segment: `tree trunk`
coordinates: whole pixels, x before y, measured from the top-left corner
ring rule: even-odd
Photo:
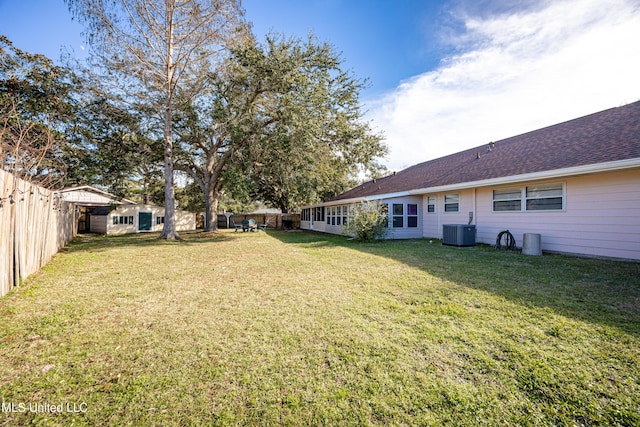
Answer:
[[[168,240],[180,240],[181,238],[176,229],[175,216],[175,193],[173,179],[174,172],[173,169],[172,146],[171,127],[171,122],[169,119],[168,126],[165,122],[165,152],[164,167],[165,189],[165,221],[161,238],[164,238]],[[171,116],[170,109],[168,109],[168,115]],[[167,135],[167,127],[169,128]]]
[[[166,3],[167,23],[167,53],[165,66],[166,68],[166,86],[164,112],[164,166],[165,188],[165,221],[161,237],[170,240],[182,239],[176,231],[175,212],[175,199],[173,161],[173,143],[172,102],[174,74],[173,53],[173,5],[169,2]]]
[[[206,196],[205,197],[205,232],[214,232],[218,231],[217,220],[217,210],[220,196],[220,192],[212,189],[205,192]]]

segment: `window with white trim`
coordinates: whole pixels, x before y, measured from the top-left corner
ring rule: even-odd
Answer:
[[[417,228],[418,226],[418,205],[416,204],[407,204],[407,227],[410,228]]]
[[[134,223],[133,218],[135,217],[131,216],[113,216],[113,223],[114,225],[123,224],[132,224]]]
[[[516,187],[493,190],[493,212],[518,211],[556,211],[564,209],[564,188],[563,183],[551,183],[520,187]]]
[[[495,212],[506,211],[518,211],[522,210],[522,188],[508,188],[506,189],[493,190],[493,209]]]
[[[444,209],[445,212],[459,212],[459,207],[460,195],[456,193],[451,193],[453,194],[445,194],[445,198]]]
[[[436,197],[430,196],[427,199],[427,213],[435,213],[436,211]]]
[[[563,186],[561,183],[554,183],[526,187],[526,211],[553,210],[562,210],[564,197]]]
[[[392,222],[393,228],[400,228],[404,227],[404,205],[402,204],[393,204],[392,207]]]

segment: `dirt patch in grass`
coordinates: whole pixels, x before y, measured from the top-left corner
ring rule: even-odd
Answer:
[[[184,242],[165,242],[153,234],[80,237],[23,287],[0,301],[0,392],[3,407],[0,425],[342,425],[637,425],[640,421],[640,316],[635,303],[640,297],[640,265],[557,256],[526,257],[482,247],[460,250],[423,240],[357,244],[341,237],[302,233],[186,233]]]

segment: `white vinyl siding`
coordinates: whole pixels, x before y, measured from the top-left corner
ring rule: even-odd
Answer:
[[[522,247],[522,237],[524,233],[540,233],[543,251],[549,251],[640,260],[640,192],[640,169],[567,178],[563,183],[563,209],[543,210],[502,211],[498,213],[492,209],[494,200],[493,188],[477,189],[476,205],[477,241],[481,243],[494,244],[499,231],[508,229],[514,235],[518,247]],[[545,195],[547,199],[556,199],[554,203],[544,201],[559,209],[557,181],[553,182],[533,183],[524,186],[530,189],[542,189],[547,188],[552,191],[530,190],[530,195]],[[552,190],[547,185],[556,186],[556,190]]]

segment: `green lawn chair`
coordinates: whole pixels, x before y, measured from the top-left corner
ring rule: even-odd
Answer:
[[[262,231],[266,232],[266,229],[268,225],[269,221],[267,219],[264,224],[261,224],[257,225],[257,227],[258,231]]]
[[[236,224],[235,221],[234,222],[232,218],[232,224],[235,229],[234,232],[236,232],[240,230],[243,230],[243,225],[241,224]]]

